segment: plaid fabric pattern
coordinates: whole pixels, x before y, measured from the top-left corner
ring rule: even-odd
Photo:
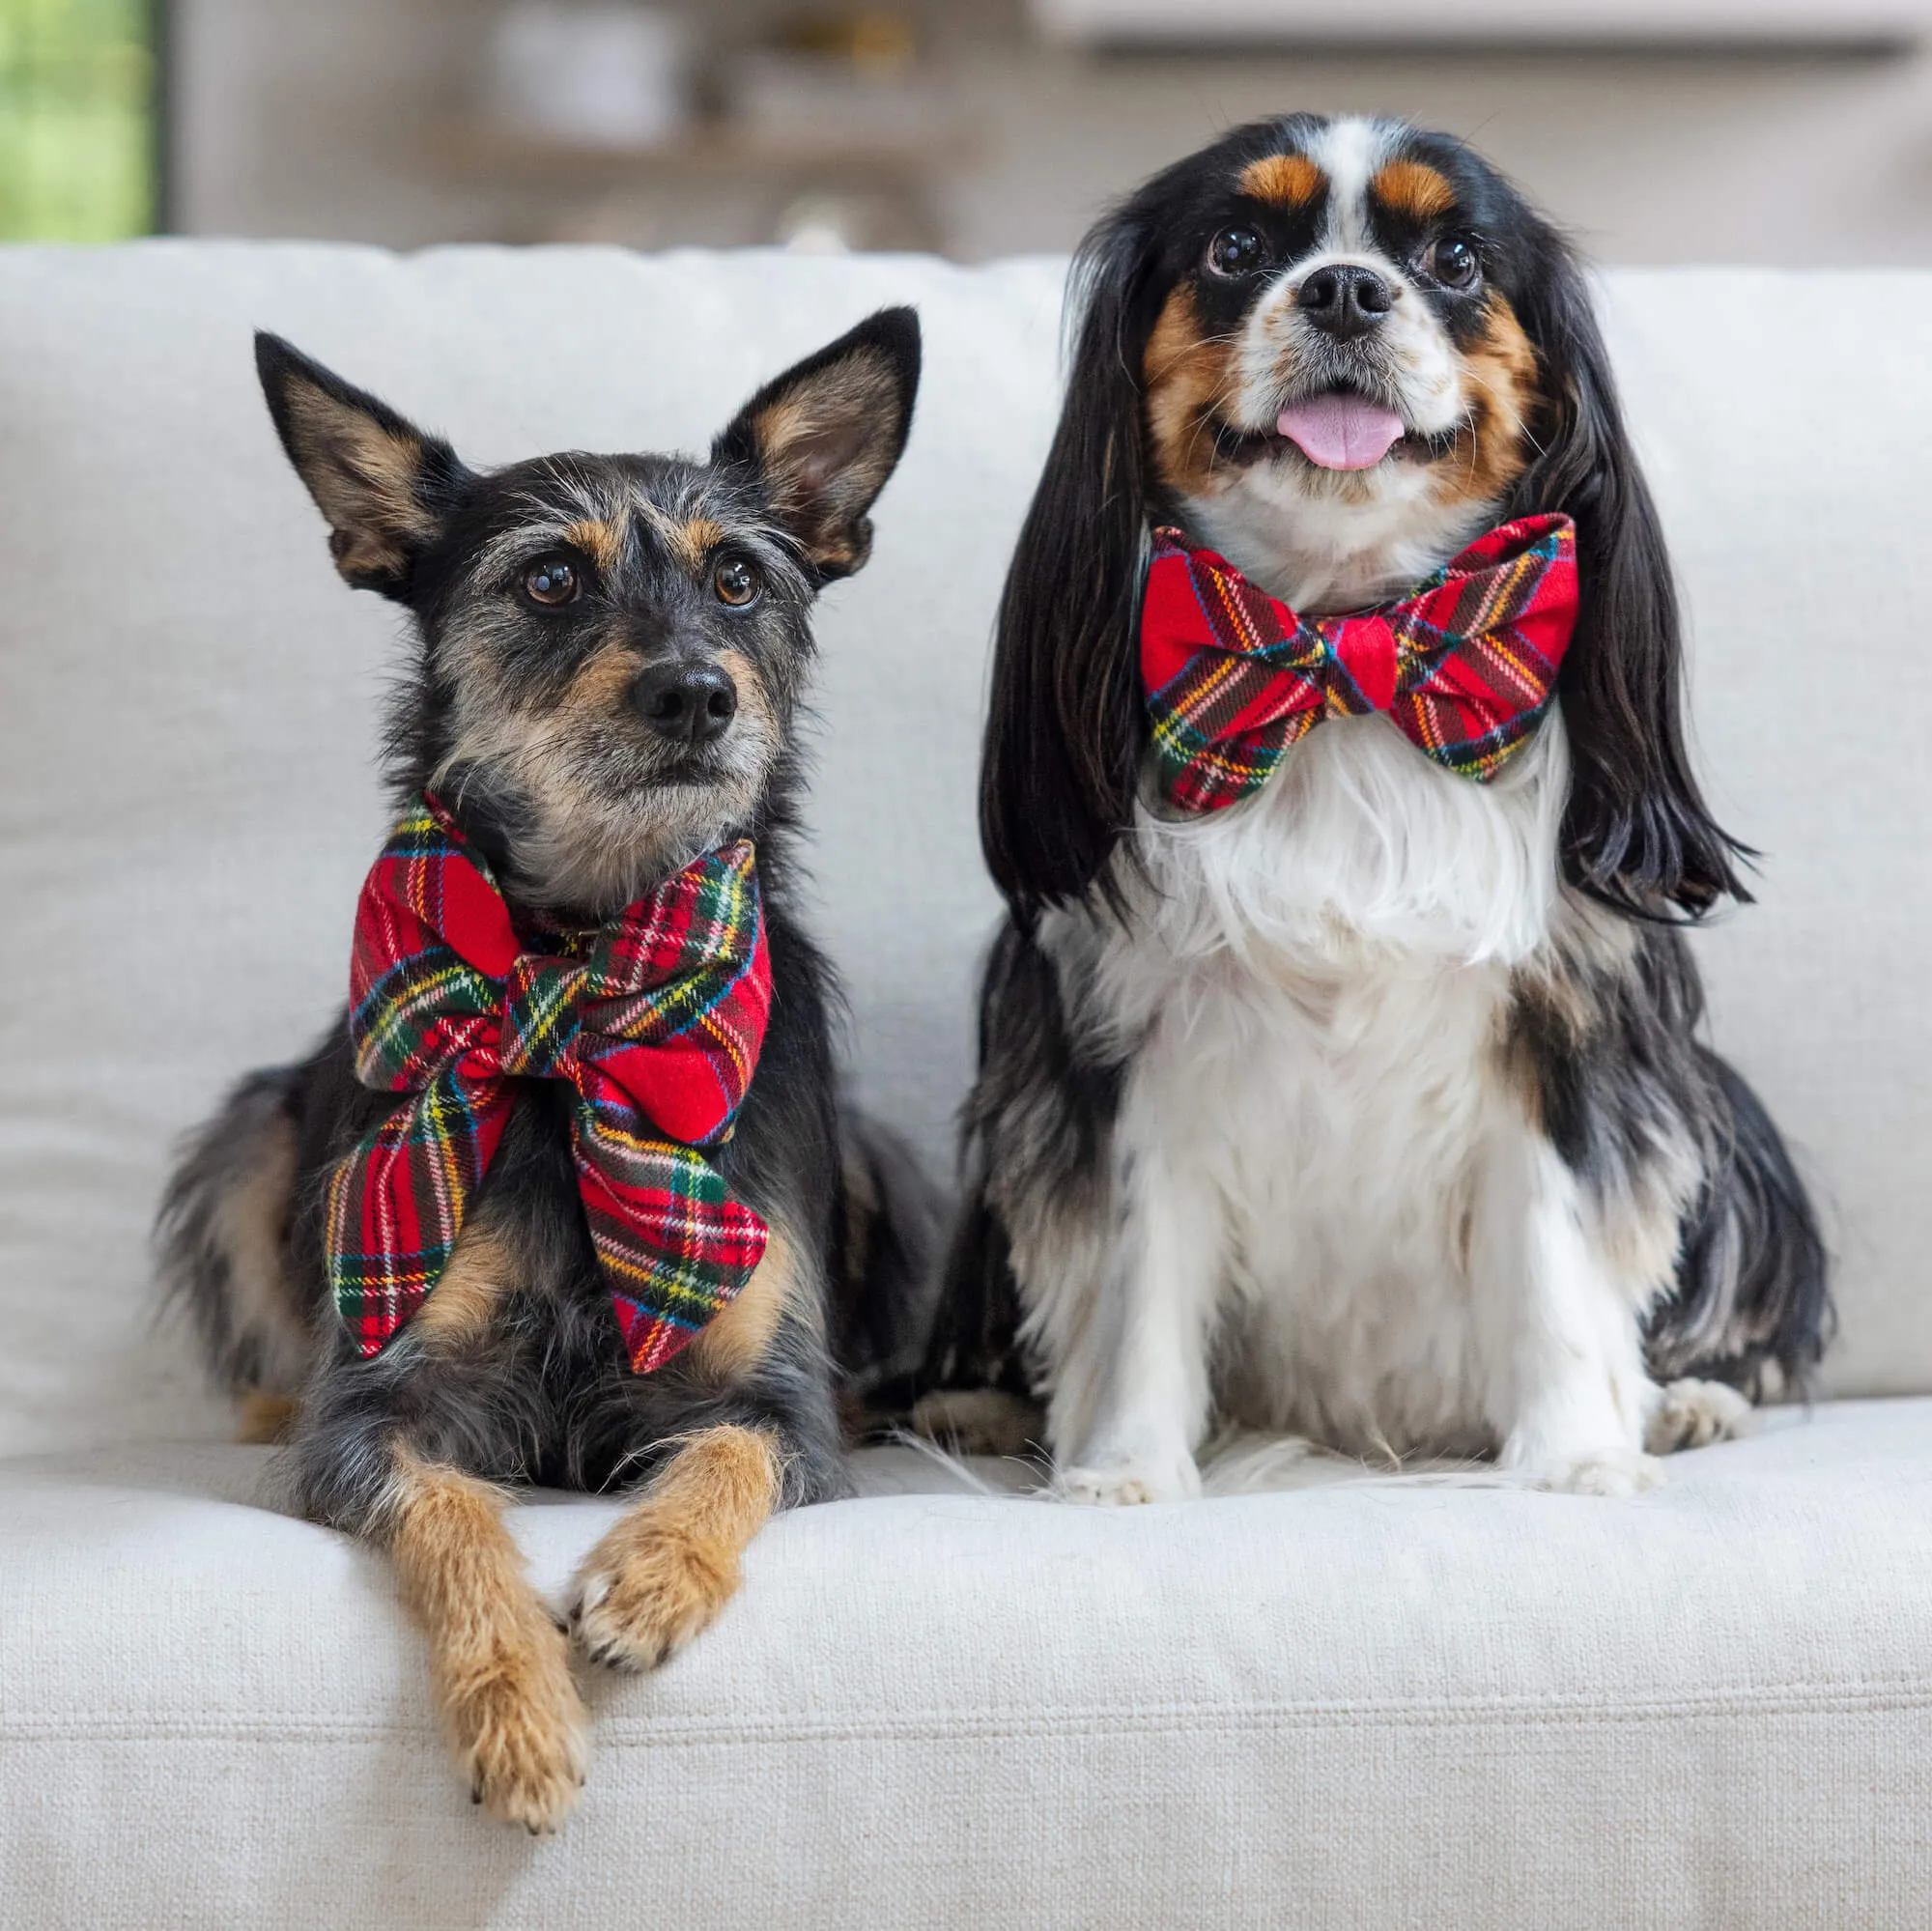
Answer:
[[[633,1370],[643,1374],[668,1360],[738,1292],[762,1255],[768,1232],[697,1150],[724,1141],[754,1070],[771,1003],[771,977],[752,845],[741,840],[696,861],[594,934],[519,934],[488,867],[437,801],[425,797],[396,827],[365,882],[355,923],[350,1024],[357,1075],[365,1086],[409,1096],[334,1169],[327,1188],[326,1256],[336,1306],[363,1356],[376,1354],[434,1289],[452,1254],[469,1202],[497,1150],[519,1078],[562,1079],[574,1089],[573,1146],[581,1195]]]
[[[1174,806],[1194,812],[1223,809],[1259,790],[1292,747],[1326,717],[1384,711],[1418,749],[1457,775],[1487,782],[1531,735],[1548,706],[1578,608],[1574,525],[1566,516],[1544,516],[1515,521],[1484,535],[1401,602],[1359,613],[1305,619],[1254,585],[1212,551],[1186,549],[1179,530],[1158,529],[1142,608],[1141,666],[1160,782]]]

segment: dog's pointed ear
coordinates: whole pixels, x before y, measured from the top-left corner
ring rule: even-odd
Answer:
[[[1132,819],[1138,765],[1147,731],[1138,680],[1137,626],[1145,569],[1149,497],[1142,365],[1158,296],[1151,227],[1131,203],[1101,222],[1083,242],[1069,277],[1071,357],[1062,416],[1011,560],[998,614],[989,709],[981,758],[980,810],[982,848],[993,878],[1020,918],[1081,895],[1098,878],[1113,892],[1105,862]]]
[[[850,575],[866,563],[873,538],[868,511],[899,461],[909,432],[921,370],[921,329],[914,308],[884,308],[759,389],[714,443],[713,461],[755,468],[779,523],[796,539],[821,582]]]
[[[1583,893],[1641,918],[1699,917],[1725,895],[1748,901],[1738,862],[1755,855],[1716,823],[1692,772],[1683,725],[1684,666],[1681,611],[1662,525],[1625,425],[1588,283],[1563,239],[1546,228],[1537,236],[1516,309],[1539,355],[1548,410],[1537,435],[1538,454],[1512,493],[1508,516],[1562,512],[1576,523],[1581,608],[1557,686],[1571,744],[1572,781],[1561,837],[1566,874]]]
[[[255,340],[257,370],[283,448],[330,527],[329,547],[338,571],[350,584],[408,602],[416,560],[440,532],[464,469],[449,444],[419,430],[375,397],[355,388],[275,335],[258,331]]]

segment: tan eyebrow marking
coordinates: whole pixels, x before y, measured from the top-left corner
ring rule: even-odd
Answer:
[[[1450,211],[1456,204],[1455,191],[1444,176],[1434,167],[1412,160],[1395,160],[1384,165],[1370,181],[1371,193],[1388,209],[1417,219],[1427,219]]]
[[[689,519],[677,530],[673,545],[694,570],[701,563],[706,553],[724,540],[724,532],[722,526],[710,518],[700,516]]]
[[[1324,174],[1310,160],[1300,154],[1282,154],[1264,157],[1247,164],[1237,181],[1240,190],[1257,199],[1276,204],[1301,205],[1314,201],[1326,185]]]
[[[679,516],[646,500],[636,502],[635,509],[659,539],[685,567],[695,572],[701,567],[706,553],[724,539],[725,531],[720,524],[705,515]]]
[[[622,515],[614,520],[582,520],[567,526],[562,532],[564,540],[586,554],[606,572],[614,570],[621,556],[623,541]]]

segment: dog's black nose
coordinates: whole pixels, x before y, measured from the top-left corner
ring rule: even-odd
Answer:
[[[703,744],[719,736],[729,724],[737,709],[738,696],[732,680],[720,669],[705,666],[668,665],[644,670],[633,686],[633,699],[646,723],[665,738],[691,745]]]
[[[1339,340],[1349,340],[1368,332],[1387,315],[1393,299],[1389,283],[1372,270],[1358,265],[1335,264],[1316,270],[1298,286],[1297,302],[1312,323]]]

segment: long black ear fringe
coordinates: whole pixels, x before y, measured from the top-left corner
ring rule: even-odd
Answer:
[[[1558,684],[1571,745],[1574,776],[1561,839],[1567,874],[1577,889],[1625,914],[1649,919],[1698,918],[1724,896],[1748,902],[1737,863],[1756,855],[1715,823],[1691,771],[1684,740],[1682,627],[1675,583],[1658,515],[1631,446],[1586,281],[1565,241],[1546,227],[1523,280],[1518,314],[1543,360],[1545,383],[1556,392],[1554,411],[1535,432],[1542,447],[1512,494],[1511,516],[1563,511],[1577,525],[1582,606]]]
[[[1661,1381],[1689,1374],[1723,1380],[1762,1400],[1766,1367],[1776,1364],[1785,1393],[1809,1395],[1815,1370],[1838,1324],[1830,1289],[1828,1254],[1817,1214],[1786,1146],[1762,1102],[1733,1067],[1700,1045],[1696,1053],[1728,1118],[1728,1143],[1707,1175],[1704,1189],[1686,1219],[1674,1294],[1655,1307],[1644,1323],[1647,1359]]]
[[[1021,920],[1086,892],[1098,876],[1111,896],[1117,884],[1102,868],[1131,816],[1144,724],[1137,690],[1135,642],[1145,557],[1146,487],[1139,362],[1153,317],[1147,312],[1153,263],[1140,227],[1122,212],[1102,222],[1082,245],[1068,281],[1073,351],[1062,417],[1011,562],[998,614],[989,713],[982,751],[980,802],[982,847],[992,877]]]

